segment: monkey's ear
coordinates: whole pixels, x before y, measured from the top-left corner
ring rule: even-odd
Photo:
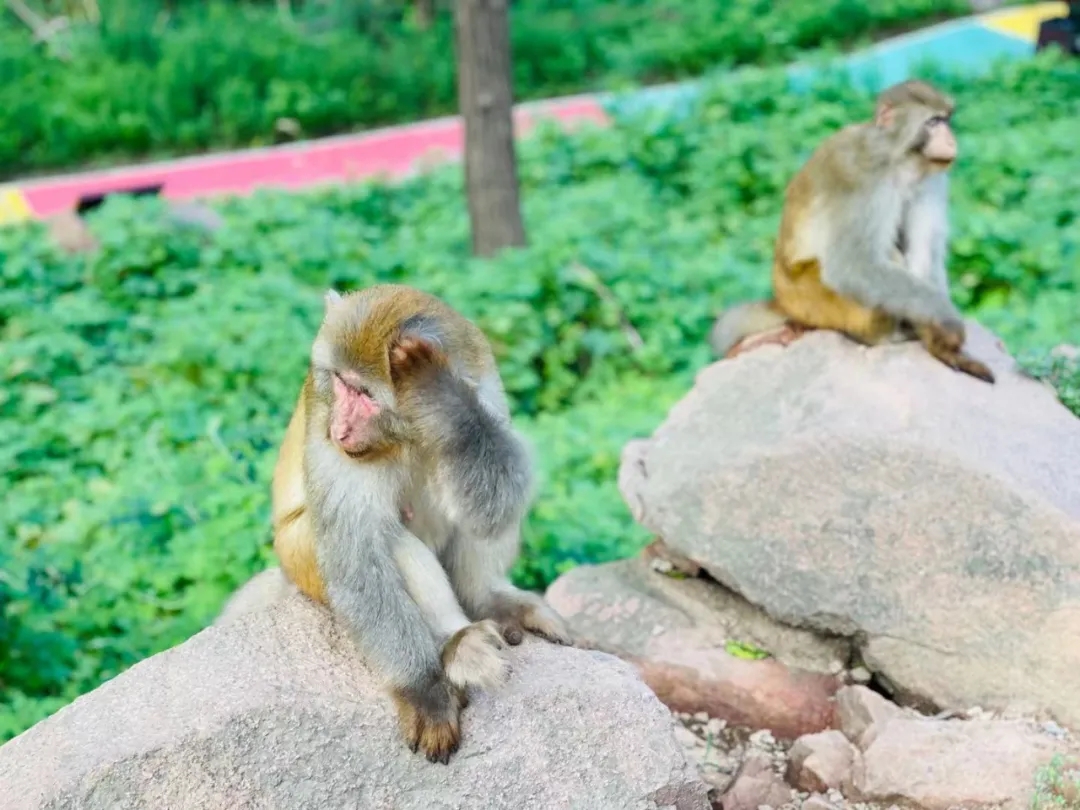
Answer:
[[[887,129],[891,127],[895,118],[895,108],[892,104],[886,103],[880,103],[876,108],[874,122],[876,126],[883,129]]]
[[[328,309],[335,304],[340,302],[342,298],[341,294],[332,288],[329,288],[324,295],[324,304],[326,309]]]

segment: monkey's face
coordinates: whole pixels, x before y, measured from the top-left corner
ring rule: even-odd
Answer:
[[[943,170],[949,168],[957,157],[957,144],[947,116],[939,113],[928,115],[923,123],[919,138],[921,145],[920,153],[931,169]]]
[[[365,385],[361,376],[351,371],[341,370],[332,372],[331,383],[332,388],[329,427],[329,437],[342,451],[351,456],[367,455],[385,439],[385,409]]]
[[[954,107],[951,99],[920,83],[914,83],[919,93],[897,92],[900,87],[888,91],[879,102],[875,123],[901,150],[915,159],[922,170],[926,172],[941,171],[949,169],[957,157],[958,147],[950,122]]]

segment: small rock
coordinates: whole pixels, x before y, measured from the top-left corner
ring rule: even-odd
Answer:
[[[773,808],[779,807],[791,801],[793,792],[772,769],[768,758],[760,757],[748,757],[729,789],[723,796],[720,803],[722,810],[757,810],[762,806]]]
[[[726,723],[724,720],[717,718],[711,718],[706,725],[706,732],[710,735],[714,737],[718,736],[726,727]]]
[[[776,741],[770,730],[766,729],[761,729],[751,734],[748,739],[749,743],[754,746],[763,749],[769,749],[775,746]]]
[[[883,726],[892,719],[901,715],[900,708],[868,688],[861,686],[848,686],[837,691],[836,700],[837,712],[840,728],[850,741],[862,750],[866,749]]]
[[[891,720],[879,730],[871,744],[856,760],[853,768],[850,798],[861,801],[912,804],[929,810],[996,805],[1013,810],[1025,809],[1038,769],[1052,759],[1059,746],[1027,723],[1008,721],[939,721],[920,718],[899,717]]]
[[[662,558],[655,558],[650,561],[650,565],[653,570],[659,573],[666,574],[674,570],[674,567],[670,561]]]
[[[789,761],[786,780],[797,789],[814,792],[822,792],[840,787],[850,781],[853,763],[857,753],[843,733],[839,731],[831,730],[798,738],[788,753]]]
[[[700,711],[695,713],[693,717],[694,721],[700,724],[707,724],[709,720],[709,716],[706,712]]]
[[[865,685],[871,681],[872,675],[869,670],[861,666],[857,666],[850,671],[851,678],[854,683]]]
[[[838,660],[833,660],[829,665],[828,671],[834,675],[838,675],[844,671],[845,666],[843,662]]]
[[[89,253],[97,248],[98,243],[85,222],[74,210],[52,216],[48,221],[48,227],[50,235],[55,243],[67,253]]]
[[[819,795],[811,795],[802,803],[802,810],[834,810],[834,805],[825,796]]]
[[[1046,721],[1040,725],[1040,728],[1047,734],[1058,739],[1066,740],[1069,736],[1069,732],[1053,721]]]

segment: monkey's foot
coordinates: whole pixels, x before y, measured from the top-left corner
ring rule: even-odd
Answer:
[[[460,714],[466,702],[463,691],[441,678],[421,693],[403,689],[394,693],[393,697],[402,734],[411,751],[423,753],[430,762],[448,763],[451,755],[457,751],[460,740]]]
[[[774,345],[787,346],[809,331],[813,331],[812,328],[789,322],[780,327],[745,337],[733,346],[723,358],[728,359],[766,345]]]
[[[493,598],[492,607],[485,613],[498,624],[507,643],[516,646],[522,642],[525,632],[530,632],[552,643],[563,645],[572,645],[572,640],[569,631],[564,621],[538,595],[516,590],[509,593],[500,593]]]
[[[466,626],[453,635],[443,647],[442,660],[446,676],[451,683],[463,689],[472,686],[483,688],[493,688],[502,684],[509,675],[509,663],[504,654],[505,642],[497,624],[489,619]]]

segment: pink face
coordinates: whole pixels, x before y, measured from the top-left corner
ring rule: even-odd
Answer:
[[[372,421],[381,413],[382,408],[363,387],[355,376],[347,372],[333,374],[333,401],[330,423],[330,439],[349,455],[358,454],[371,447],[375,442],[379,433]]]
[[[926,123],[928,138],[923,149],[923,155],[929,160],[935,163],[950,164],[957,158],[957,143],[948,121],[945,117],[935,116]]]

